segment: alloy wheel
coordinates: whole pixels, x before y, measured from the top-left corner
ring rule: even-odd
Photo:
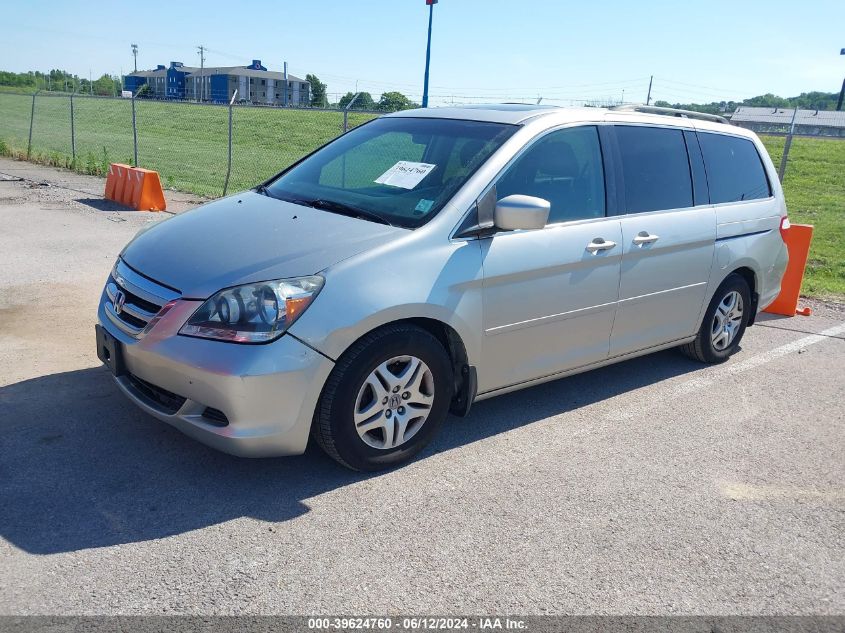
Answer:
[[[743,317],[743,300],[741,294],[736,291],[730,291],[722,300],[717,307],[714,316],[711,331],[711,341],[714,349],[721,352],[731,345],[740,329]]]
[[[356,398],[354,412],[354,423],[359,437],[370,447],[383,450],[392,449],[406,443],[421,429],[428,417],[434,401],[434,377],[425,362],[414,356],[404,355],[391,358],[377,366],[364,381]]]

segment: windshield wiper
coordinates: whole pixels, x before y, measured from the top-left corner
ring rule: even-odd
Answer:
[[[269,189],[266,184],[262,184],[255,188],[255,191],[260,194],[272,198],[278,198],[270,193]]]
[[[374,212],[343,203],[324,199],[318,199],[304,200],[299,199],[290,201],[292,202],[339,214],[368,220],[391,226],[393,225],[384,217]]]

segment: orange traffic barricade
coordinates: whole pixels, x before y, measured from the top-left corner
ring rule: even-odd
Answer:
[[[136,186],[135,169],[131,167],[126,171],[124,187],[116,201],[126,206],[131,207],[132,205],[133,191]]]
[[[121,198],[124,188],[126,179],[130,166],[125,164],[113,163],[109,165],[104,197],[115,202],[121,202]]]
[[[134,183],[132,189],[132,196],[129,204],[137,210],[162,211],[166,210],[166,203],[158,172],[142,168],[132,168]]]
[[[114,163],[110,165],[105,187],[105,198],[133,208],[139,210],[161,211],[166,210],[166,202],[158,173],[154,171],[142,168],[134,168],[124,164]]]
[[[789,261],[781,283],[781,291],[777,298],[763,311],[770,313],[788,316],[793,316],[797,313],[807,316],[812,312],[808,307],[798,311],[798,302],[813,232],[813,225],[808,225],[793,224],[788,228],[782,231],[789,255]]]

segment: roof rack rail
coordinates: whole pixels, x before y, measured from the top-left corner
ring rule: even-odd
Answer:
[[[666,107],[650,106],[639,104],[625,104],[623,105],[613,106],[609,109],[616,111],[629,111],[685,118],[702,120],[719,123],[729,124],[729,121],[723,116],[687,110]]]

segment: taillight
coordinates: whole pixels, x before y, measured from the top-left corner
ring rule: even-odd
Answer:
[[[782,216],[780,224],[780,232],[783,240],[786,241],[786,232],[791,226],[789,221],[788,216]]]

